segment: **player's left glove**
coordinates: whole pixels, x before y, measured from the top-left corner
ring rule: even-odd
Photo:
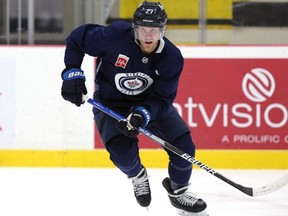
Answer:
[[[146,108],[142,106],[138,106],[128,115],[127,119],[118,121],[116,124],[117,129],[125,135],[131,138],[134,137],[135,137],[139,134],[138,129],[140,127],[144,127],[149,123],[151,116],[150,118],[150,113],[147,108]]]

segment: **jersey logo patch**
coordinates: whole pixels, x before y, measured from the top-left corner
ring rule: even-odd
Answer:
[[[122,54],[119,54],[115,64],[116,67],[122,67],[124,70],[129,60],[129,57],[126,56]]]
[[[153,80],[151,77],[144,73],[140,72],[135,72],[137,73],[122,73],[116,74],[115,79],[115,83],[118,90],[124,94],[129,95],[136,95],[140,94],[150,87],[153,82]]]

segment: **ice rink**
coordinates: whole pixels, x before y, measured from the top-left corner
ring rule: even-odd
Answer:
[[[0,168],[0,206],[0,216],[125,216],[177,216],[175,209],[170,204],[166,193],[161,183],[163,178],[167,176],[167,171],[164,169],[147,169],[150,177],[150,184],[152,192],[152,202],[148,211],[137,204],[133,193],[131,182],[121,173],[117,169],[81,168],[76,169],[72,168]],[[210,216],[288,216],[288,186],[270,194],[259,197],[250,197],[237,190],[215,177],[202,170],[195,169],[191,181],[192,185],[188,190],[195,193],[206,201],[208,206],[207,210]],[[221,174],[242,185],[250,187],[260,187],[280,178],[288,170],[216,170]]]

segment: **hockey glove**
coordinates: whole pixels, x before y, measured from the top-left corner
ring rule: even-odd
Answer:
[[[80,105],[84,103],[82,100],[82,94],[86,95],[87,94],[87,90],[85,84],[85,77],[84,73],[81,69],[75,68],[69,68],[71,69],[67,69],[63,70],[62,75],[61,74],[63,81],[61,91],[62,96],[65,100],[69,101],[79,107]]]
[[[135,137],[139,134],[138,129],[140,127],[144,127],[149,123],[150,119],[150,113],[145,107],[141,106],[138,107],[137,107],[128,115],[127,119],[118,121],[116,124],[117,129],[125,135],[131,138],[134,137]]]

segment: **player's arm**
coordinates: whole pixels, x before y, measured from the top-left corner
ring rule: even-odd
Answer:
[[[85,85],[85,76],[84,72],[81,68],[82,62],[86,53],[92,56],[100,56],[104,52],[105,48],[105,27],[98,25],[84,25],[77,28],[67,37],[66,41],[66,45],[64,61],[66,68],[62,71],[61,76],[63,80],[62,84],[61,93],[62,97],[66,100],[69,101],[77,106],[81,106],[82,102],[82,94],[87,95],[87,89]]]
[[[72,65],[80,67],[82,63],[84,55],[87,54],[94,57],[102,55],[105,51],[108,44],[106,42],[106,27],[100,25],[92,24],[87,24],[79,27],[72,31],[70,35],[66,39],[66,45],[64,61],[65,65]]]

